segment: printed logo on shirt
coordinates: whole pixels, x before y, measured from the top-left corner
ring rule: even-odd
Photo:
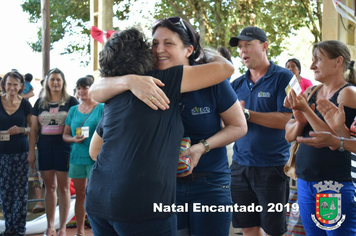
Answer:
[[[316,200],[316,214],[311,214],[311,217],[316,226],[323,230],[334,230],[340,227],[343,222],[345,221],[346,215],[342,213],[341,208],[342,210],[341,203],[341,193],[339,193],[343,185],[335,181],[321,181],[317,184],[314,184],[313,187],[317,189]],[[336,224],[328,227],[323,224]],[[326,191],[331,191],[335,193],[322,193]]]
[[[199,115],[206,114],[210,113],[210,108],[208,107],[194,107],[191,111],[192,115]]]
[[[40,114],[38,118],[39,122],[41,125],[41,133],[45,135],[55,135],[62,134],[65,124],[65,120],[67,116],[67,112],[65,111],[59,111],[58,107],[54,108],[50,108],[49,111],[44,111]]]
[[[270,92],[265,92],[261,91],[258,93],[258,97],[264,97],[269,98],[271,96]]]

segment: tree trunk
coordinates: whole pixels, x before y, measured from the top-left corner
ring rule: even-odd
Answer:
[[[42,79],[44,79],[50,67],[50,8],[49,1],[51,0],[41,0],[41,4],[42,22]]]

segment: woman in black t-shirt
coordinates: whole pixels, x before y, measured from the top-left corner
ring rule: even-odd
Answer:
[[[24,82],[22,75],[17,72],[8,72],[1,81],[1,86],[4,93],[1,97],[0,108],[0,192],[1,206],[5,222],[5,230],[4,234],[9,235],[25,235],[26,227],[28,188],[28,176],[29,164],[27,160],[28,150],[28,140],[27,136],[29,132],[28,124],[31,127],[31,104],[25,99],[20,96],[23,90]]]
[[[32,112],[33,116],[29,144],[29,150],[28,159],[32,167],[36,161],[35,150],[35,146],[37,141],[38,157],[38,163],[43,179],[45,187],[45,205],[47,221],[47,229],[44,235],[49,236],[56,235],[54,222],[55,214],[55,210],[57,203],[57,185],[59,198],[60,222],[58,236],[66,236],[66,222],[69,211],[70,203],[70,193],[69,188],[70,180],[68,176],[69,161],[71,144],[63,141],[62,135],[64,130],[65,122],[70,107],[78,104],[77,100],[66,92],[66,83],[64,74],[60,69],[54,68],[48,72],[44,81],[44,90],[41,97],[36,101]]]
[[[93,227],[94,234],[103,235],[108,232],[119,235],[176,235],[176,221],[174,210],[166,212],[161,209],[154,210],[155,203],[170,206],[174,203],[175,193],[176,173],[180,144],[183,133],[179,105],[180,93],[207,87],[222,81],[231,75],[234,67],[226,60],[219,56],[212,56],[212,62],[203,65],[191,66],[176,66],[166,70],[153,72],[150,76],[156,76],[165,83],[163,90],[168,96],[171,102],[169,109],[155,111],[145,105],[142,101],[154,108],[160,94],[155,90],[148,96],[139,96],[140,100],[133,95],[135,91],[123,93],[106,102],[102,120],[97,129],[101,138],[94,134],[92,144],[99,138],[101,144],[93,155],[91,144],[91,157],[99,155],[90,175],[87,191],[86,210]],[[122,44],[119,39],[132,32],[131,30],[121,32],[106,43],[100,61],[103,76],[112,76],[116,74],[107,74],[116,69],[124,74],[137,73],[135,68],[145,64],[144,68],[153,68],[153,59],[149,46],[144,47],[149,50],[136,50],[138,45],[137,41],[142,42],[142,37],[133,36]],[[187,47],[176,35],[179,51],[186,52],[188,57],[192,52],[192,46]],[[145,83],[144,79],[139,76],[131,75],[122,77],[126,79],[132,79],[139,83]],[[123,45],[123,50],[127,49],[130,56],[116,51],[121,49],[110,44]],[[142,59],[148,54],[151,58],[151,64],[147,65]],[[102,200],[102,196],[107,196],[106,202]],[[138,52],[136,57],[131,54]],[[109,63],[115,63],[113,68]]]

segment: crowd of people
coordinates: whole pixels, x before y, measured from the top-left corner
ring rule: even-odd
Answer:
[[[81,103],[67,93],[66,81],[63,72],[57,68],[49,70],[43,82],[43,90],[33,107],[28,100],[28,94],[34,95],[33,87],[25,83],[33,78],[31,74],[22,75],[15,70],[7,73],[1,81],[1,85],[3,93],[1,97],[0,112],[1,121],[0,126],[1,133],[0,150],[1,175],[0,194],[1,204],[5,222],[5,231],[0,235],[25,235],[26,229],[28,190],[28,181],[29,167],[33,170],[36,176],[35,192],[36,198],[42,198],[42,186],[45,190],[44,199],[44,207],[40,200],[31,211],[35,213],[46,212],[47,222],[47,229],[44,235],[57,235],[54,223],[55,217],[55,209],[57,205],[57,189],[59,197],[60,225],[58,236],[66,235],[66,224],[70,203],[70,195],[69,186],[71,177],[74,183],[77,197],[75,209],[77,228],[77,235],[84,235],[84,226],[85,212],[84,207],[86,182],[93,163],[89,155],[90,140],[103,111],[103,105],[91,99],[87,92],[94,79],[88,77],[80,78],[77,83],[78,94]],[[86,129],[88,135],[75,132],[79,128]],[[43,180],[43,186],[40,180],[41,176]],[[28,87],[27,93],[23,92]],[[70,172],[69,166],[73,165]],[[37,146],[37,156],[35,150]]]
[[[229,41],[230,48],[235,48],[247,69],[246,73],[230,82],[234,69],[228,49],[222,46],[215,51],[201,47],[199,35],[188,22],[179,17],[159,19],[152,27],[152,46],[143,33],[133,28],[114,33],[104,46],[99,55],[100,73],[102,79],[96,82],[89,76],[78,79],[73,96],[67,94],[67,85],[64,73],[58,68],[50,69],[43,81],[43,90],[32,108],[27,99],[34,95],[31,74],[22,75],[16,71],[8,72],[1,81],[2,92],[0,107],[0,200],[7,230],[0,235],[25,235],[26,227],[29,168],[38,168],[42,176],[45,191],[44,202],[48,227],[43,236],[65,236],[70,202],[69,184],[72,178],[75,187],[76,197],[75,213],[77,225],[77,236],[84,236],[84,221],[87,213],[95,236],[119,235],[203,235],[229,235],[230,227],[241,228],[244,236],[283,235],[287,232],[287,217],[290,179],[283,171],[289,157],[290,142],[300,142],[296,158],[297,172],[298,209],[306,235],[356,235],[356,157],[350,152],[355,152],[356,82],[354,63],[345,43],[332,40],[316,43],[311,52],[313,60],[310,69],[314,71],[315,79],[321,86],[317,87],[301,76],[301,64],[297,58],[290,58],[283,68],[268,59],[269,40],[261,28],[249,25]],[[320,208],[330,208],[328,221],[319,211],[319,193],[335,196],[335,201],[324,200]],[[292,90],[287,95],[286,90],[294,76],[301,87],[301,95]],[[188,170],[177,175],[178,158],[186,158]],[[54,223],[58,192],[60,225],[57,233]],[[226,145],[234,142],[232,163],[229,167]],[[181,140],[187,136],[192,144],[187,150],[180,151]]]

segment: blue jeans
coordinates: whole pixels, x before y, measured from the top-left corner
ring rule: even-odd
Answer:
[[[177,230],[177,220],[176,215],[172,215],[171,217],[164,219],[146,221],[140,222],[130,223],[126,223],[115,221],[93,216],[88,214],[88,216],[92,229],[93,235],[98,236],[148,236],[146,235],[155,236],[176,236]]]
[[[312,219],[311,215],[316,213],[316,198],[317,190],[312,186],[319,182],[311,182],[303,180],[298,178],[297,182],[298,200],[300,214],[303,226],[307,235],[318,236],[356,236],[356,207],[353,203],[353,197],[355,189],[352,182],[341,182],[343,186],[340,191],[341,195],[341,214],[346,216],[345,220],[338,229],[332,230],[323,230],[316,226],[316,225]],[[321,193],[334,193],[336,192],[330,191],[324,191]],[[333,225],[321,224],[328,227]]]
[[[229,174],[212,173],[214,174],[204,177],[202,177],[191,182],[183,182],[177,179],[176,205],[183,205],[188,202],[188,212],[177,212],[178,222],[178,235],[192,235],[196,236],[200,235],[203,236],[216,235],[220,236],[229,235],[229,232],[232,215],[232,211],[222,212],[193,212],[193,204],[198,204],[202,206],[231,206],[232,202],[230,188],[231,178]]]

